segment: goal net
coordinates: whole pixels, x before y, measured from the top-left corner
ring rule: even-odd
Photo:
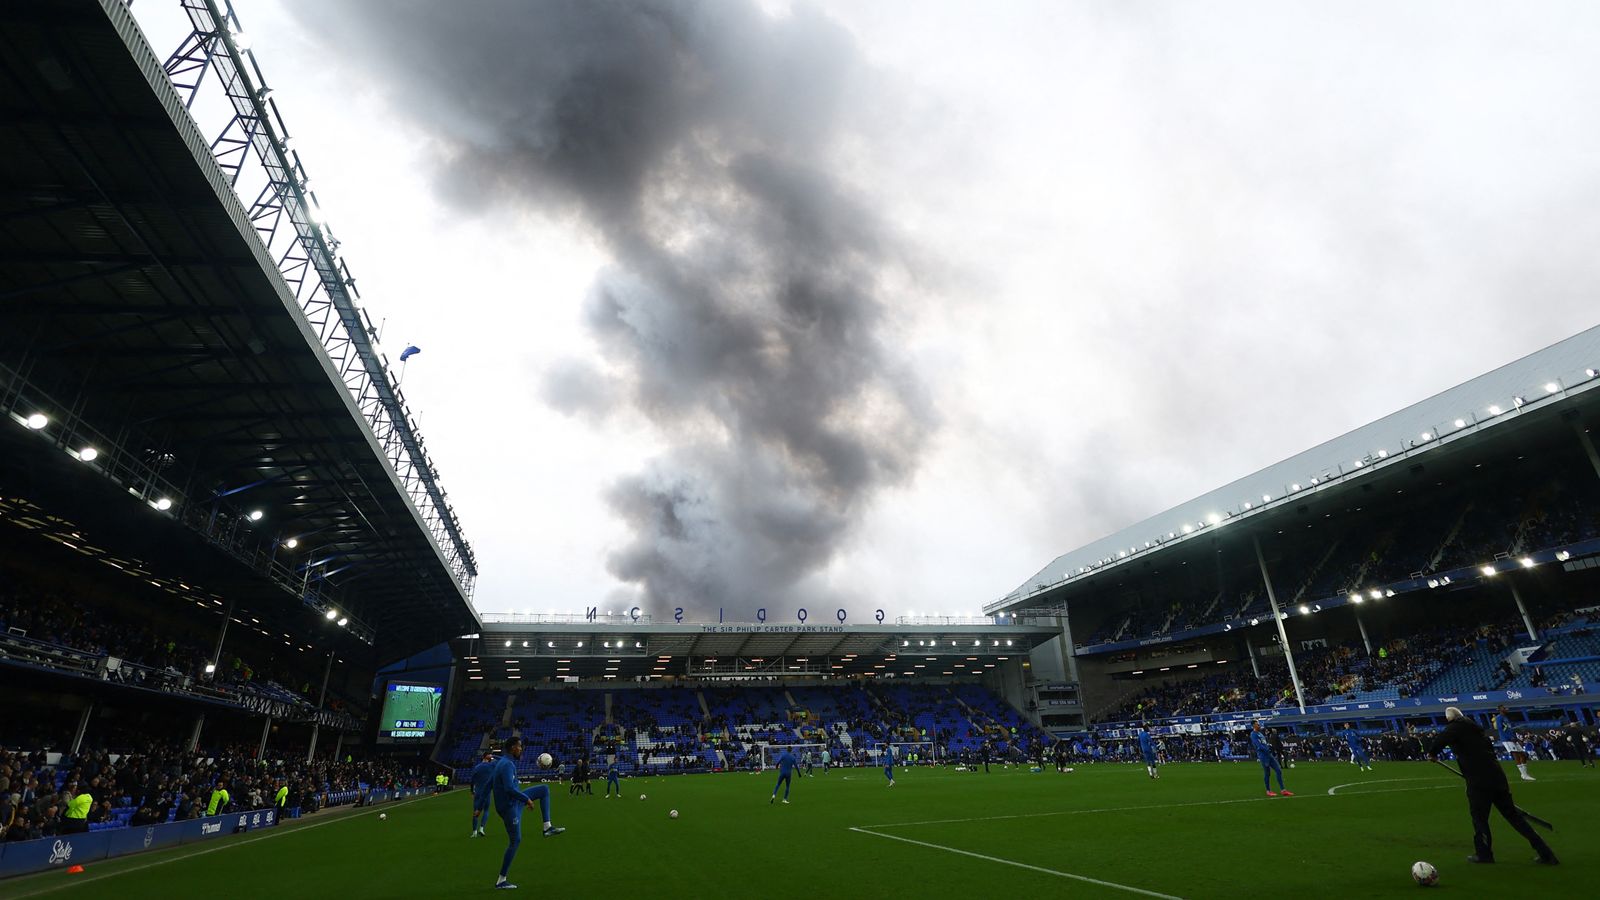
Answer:
[[[786,750],[792,753],[802,768],[809,761],[819,767],[822,763],[822,753],[827,745],[820,743],[802,743],[798,744],[760,744],[761,758],[761,765],[763,769],[776,767],[778,757]]]
[[[900,766],[930,764],[935,761],[934,744],[930,741],[919,741],[915,742],[893,742],[887,745],[878,745],[878,762],[882,763],[882,754],[884,746],[892,747],[893,751],[895,764]]]

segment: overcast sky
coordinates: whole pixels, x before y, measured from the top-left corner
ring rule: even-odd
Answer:
[[[576,612],[591,605],[748,620],[757,606],[788,620],[793,609],[972,614],[1061,553],[1596,323],[1600,259],[1600,5],[1460,3],[818,2],[591,3],[235,0],[240,18],[388,349],[419,345],[403,383],[480,564],[478,609]],[[168,0],[134,5],[160,54],[174,41]]]

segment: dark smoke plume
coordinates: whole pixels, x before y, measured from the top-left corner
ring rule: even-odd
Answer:
[[[827,600],[806,582],[838,553],[878,491],[910,478],[936,423],[921,390],[889,346],[888,297],[907,282],[905,247],[841,174],[869,138],[873,76],[844,30],[807,7],[776,18],[735,0],[633,2],[482,0],[371,2],[307,5],[301,14],[319,28],[336,28],[387,81],[395,107],[415,116],[439,143],[443,193],[469,211],[509,204],[548,215],[573,214],[602,238],[616,263],[591,288],[586,321],[606,354],[603,368],[572,361],[557,366],[543,388],[545,399],[566,414],[603,417],[619,407],[649,417],[673,449],[612,487],[604,500],[632,528],[632,539],[609,558],[610,569],[655,608],[747,608],[793,599]]]

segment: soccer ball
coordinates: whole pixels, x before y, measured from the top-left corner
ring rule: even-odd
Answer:
[[[541,753],[538,759],[538,763],[541,767],[548,768],[552,766],[554,761],[550,753]]]
[[[379,819],[382,820],[386,820],[388,814],[384,813],[380,813]]]
[[[1439,879],[1439,873],[1433,865],[1424,861],[1419,861],[1414,863],[1411,869],[1411,874],[1414,880],[1419,886],[1427,887],[1436,885]]]
[[[679,814],[677,810],[675,808],[669,812],[669,818],[675,819],[678,818]]]
[[[639,799],[644,802],[647,798],[646,794],[641,794]]]

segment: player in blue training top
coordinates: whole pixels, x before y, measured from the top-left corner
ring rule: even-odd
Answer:
[[[789,804],[788,798],[794,772],[798,765],[798,761],[788,749],[784,749],[776,761],[779,769],[778,781],[773,790],[769,805],[777,800],[777,789],[781,785],[784,789],[783,804]]]
[[[1367,771],[1372,771],[1371,759],[1365,746],[1364,740],[1355,730],[1352,723],[1347,723],[1343,732],[1343,737],[1350,750],[1352,763],[1357,764],[1360,769]]]
[[[612,788],[616,789],[615,797],[620,798],[621,794],[620,787],[620,774],[618,765],[615,756],[610,756],[606,773],[606,787],[605,798],[612,798]]]
[[[1285,789],[1281,767],[1273,751],[1267,734],[1259,721],[1252,723],[1252,729],[1249,734],[1251,744],[1263,769],[1263,776],[1267,795],[1271,797],[1278,796],[1294,796],[1292,792]],[[1272,777],[1275,772],[1279,789],[1276,793],[1272,789]]]
[[[473,769],[470,777],[473,806],[472,827],[469,837],[484,836],[488,810],[490,805],[492,791],[490,787],[495,763],[495,759],[492,753],[485,753],[480,763]]]
[[[1528,772],[1529,755],[1525,750],[1522,744],[1517,738],[1514,727],[1509,719],[1507,707],[1503,704],[1498,707],[1493,720],[1493,727],[1498,741],[1503,749],[1510,755],[1520,774],[1522,781],[1536,781]]]
[[[1159,779],[1159,774],[1157,768],[1157,749],[1155,741],[1146,728],[1140,728],[1137,734],[1139,747],[1146,767],[1148,776],[1152,779]]]
[[[523,791],[520,787],[514,761],[521,758],[523,746],[521,737],[513,737],[507,743],[504,755],[495,762],[491,782],[494,805],[505,826],[509,840],[495,888],[500,889],[516,889],[516,885],[508,881],[508,873],[521,841],[521,816],[524,808],[532,808],[535,800],[539,803],[543,819],[543,836],[553,836],[563,833],[566,829],[556,827],[551,823],[549,790],[547,785],[540,784]]]
[[[888,786],[893,787],[895,783],[894,775],[895,753],[893,745],[885,745],[882,754],[882,760],[884,768],[884,772],[888,782]]]

